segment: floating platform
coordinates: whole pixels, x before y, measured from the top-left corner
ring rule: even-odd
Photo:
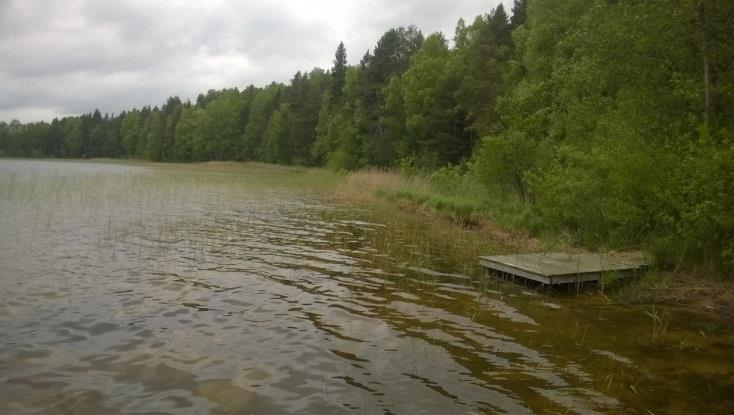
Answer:
[[[480,263],[490,271],[502,275],[514,277],[519,277],[549,285],[598,281],[605,275],[613,275],[618,278],[638,273],[646,267],[641,255],[633,257],[620,257],[607,254],[591,253],[576,254],[572,253],[539,253],[501,256],[480,256]]]

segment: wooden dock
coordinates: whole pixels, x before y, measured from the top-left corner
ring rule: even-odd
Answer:
[[[596,253],[575,254],[571,253],[541,253],[499,256],[480,256],[480,263],[490,271],[500,275],[523,278],[549,285],[598,281],[605,275],[624,276],[640,272],[646,265],[641,256],[637,257],[622,257]]]

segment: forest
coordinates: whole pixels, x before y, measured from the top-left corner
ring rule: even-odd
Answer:
[[[425,36],[415,25],[388,29],[370,51],[348,61],[345,44],[337,45],[332,68],[297,72],[289,82],[210,91],[191,102],[173,96],[160,106],[135,108],[116,114],[91,113],[43,122],[0,122],[0,157],[126,158],[168,162],[231,160],[327,167],[341,172],[375,167],[431,176],[457,191],[481,191],[486,197],[516,202],[526,212],[523,226],[534,232],[566,232],[585,247],[645,247],[664,263],[708,264],[726,272],[734,270],[734,30],[734,2],[719,0],[516,0],[510,11],[500,6],[469,22],[460,20],[451,39],[439,32]]]

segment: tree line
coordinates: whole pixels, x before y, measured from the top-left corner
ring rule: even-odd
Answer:
[[[583,243],[622,246],[646,244],[664,258],[693,259],[734,267],[734,30],[734,3],[720,0],[543,0],[517,0],[508,14],[502,5],[468,23],[460,19],[450,42],[442,32],[425,36],[415,26],[391,28],[356,63],[348,64],[346,46],[338,44],[332,68],[296,73],[289,83],[209,91],[193,103],[173,97],[160,107],[134,109],[115,115],[93,113],[34,123],[0,123],[0,153],[6,156],[99,157],[143,158],[158,161],[253,160],[285,164],[328,166],[337,170],[353,170],[368,166],[447,173],[458,181],[475,180],[489,197],[512,198],[528,208],[528,226],[556,232],[567,231]]]
[[[468,160],[479,138],[497,127],[499,119],[494,107],[503,85],[503,70],[513,50],[512,29],[522,23],[519,18],[510,18],[501,5],[487,15],[477,17],[471,26],[459,21],[453,49],[442,33],[425,36],[414,26],[393,28],[383,34],[374,48],[363,55],[357,64],[348,65],[345,44],[338,44],[332,69],[297,72],[288,84],[274,83],[267,86],[212,90],[198,96],[194,103],[172,96],[163,105],[129,110],[116,115],[101,114],[99,110],[78,116],[71,116],[46,122],[0,124],[0,150],[5,156],[82,158],[111,157],[138,158],[161,161],[254,160],[285,164],[328,165],[338,169],[354,169],[366,166],[390,167],[407,160],[428,169]]]

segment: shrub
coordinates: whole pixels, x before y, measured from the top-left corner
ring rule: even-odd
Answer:
[[[535,170],[537,164],[536,153],[537,147],[536,143],[521,132],[514,130],[508,130],[501,135],[485,137],[476,153],[472,167],[474,173],[479,180],[491,191],[499,190],[503,192],[514,191],[524,202],[528,197],[527,173]]]

